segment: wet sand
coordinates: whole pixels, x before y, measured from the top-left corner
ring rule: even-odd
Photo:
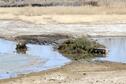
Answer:
[[[1,80],[0,83],[1,84],[43,84],[41,83],[48,84],[80,84],[112,84],[125,84],[126,80],[125,81],[126,71],[126,65],[124,64],[113,63],[107,62],[98,62],[94,63],[88,62],[73,62],[73,63],[66,65],[63,67],[59,69],[44,71],[46,72],[35,73],[28,75],[23,76],[18,78],[5,80]]]

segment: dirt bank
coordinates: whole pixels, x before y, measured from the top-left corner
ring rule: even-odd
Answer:
[[[57,46],[66,40],[71,39],[69,38],[73,38],[67,35],[59,34],[48,34],[46,35],[24,35],[15,37],[15,39],[13,40],[19,41],[23,40],[27,43],[38,44],[56,44]]]
[[[18,36],[25,35],[31,35],[56,34],[60,34],[71,35],[75,37],[80,36],[88,35],[93,36],[126,36],[125,34],[126,30],[125,28],[126,18],[126,9],[125,7],[119,8],[121,7],[91,7],[87,6],[83,7],[84,6],[78,7],[63,7],[59,6],[61,7],[34,7],[10,8],[0,8],[0,24],[1,22],[0,29],[0,37],[10,38],[14,38]]]
[[[108,62],[98,62],[94,63],[88,62],[74,62],[70,64],[63,67],[59,69],[46,71],[47,72],[33,73],[35,74],[26,75],[22,77],[14,79],[5,80],[1,80],[0,83],[1,84],[42,84],[40,83],[49,84],[78,84],[76,83],[83,84],[107,84],[125,84],[126,80],[125,81],[126,70],[125,72],[126,66],[125,64],[112,63]]]
[[[91,36],[126,36],[125,31],[126,33],[126,28],[125,30],[126,25],[123,23],[108,23],[110,24],[106,23],[102,24],[100,23],[94,24],[96,23],[90,23],[82,24],[84,23],[78,24],[48,24],[44,25],[40,24],[39,25],[26,22],[25,22],[18,20],[14,21],[16,20],[0,20],[1,25],[0,26],[0,37],[4,37],[10,39],[15,39],[15,37],[25,35],[42,35],[59,34],[66,35],[75,37],[88,35]]]

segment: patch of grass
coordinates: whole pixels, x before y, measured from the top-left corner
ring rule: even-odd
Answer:
[[[92,53],[93,49],[97,48],[101,48],[105,47],[99,44],[94,41],[92,41],[88,39],[85,37],[81,38],[77,38],[72,40],[68,40],[63,43],[63,44],[59,46],[58,50],[66,56],[74,60],[85,59],[94,57],[96,56]]]

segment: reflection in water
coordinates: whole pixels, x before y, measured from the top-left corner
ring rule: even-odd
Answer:
[[[0,79],[10,78],[11,77],[15,77],[19,75],[20,74],[26,74],[34,72],[38,72],[40,71],[49,69],[59,67],[65,65],[65,64],[70,62],[71,61],[60,54],[59,52],[53,50],[53,46],[51,45],[41,45],[27,44],[27,51],[25,50],[22,52],[19,48],[19,50],[14,49],[17,47],[15,42],[5,40],[1,39],[0,40]],[[21,54],[21,53],[27,53],[25,54]],[[17,53],[16,53],[14,52],[19,52]],[[20,54],[17,54],[19,53],[20,53]]]
[[[101,37],[99,38],[93,38],[98,40],[97,41],[104,45],[108,48],[109,52],[107,56],[108,57],[102,58],[97,58],[101,60],[106,60],[115,62],[119,62],[126,63],[126,37]]]
[[[20,49],[16,48],[16,52],[19,54],[26,54],[27,48],[27,47],[23,49]]]

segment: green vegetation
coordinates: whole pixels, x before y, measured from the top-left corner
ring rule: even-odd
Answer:
[[[62,45],[59,46],[58,50],[66,56],[74,60],[85,59],[95,57],[94,53],[91,52],[96,48],[101,48],[105,47],[99,44],[94,41],[92,41],[88,39],[85,37],[82,38],[78,38],[73,40],[69,40],[65,41]]]

